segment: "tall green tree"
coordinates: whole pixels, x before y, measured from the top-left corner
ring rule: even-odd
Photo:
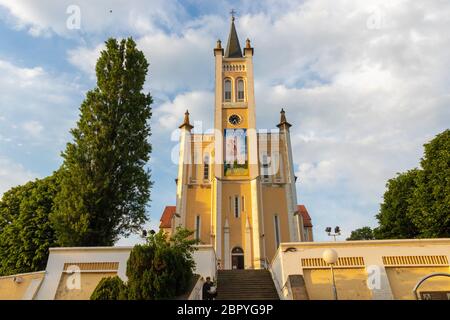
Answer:
[[[358,240],[374,240],[375,238],[373,231],[370,227],[366,226],[355,230],[351,232],[351,236],[346,239],[347,241]]]
[[[392,239],[413,238],[417,237],[420,232],[408,214],[410,204],[412,195],[417,185],[416,180],[420,170],[414,169],[404,173],[399,174],[394,178],[390,179],[386,185],[387,189],[383,198],[383,202],[380,207],[380,212],[375,216],[378,220],[379,226],[374,230],[374,234],[377,239]]]
[[[57,177],[56,174],[40,180],[36,180],[11,189],[4,194],[0,202],[0,275],[6,275],[44,270],[47,262],[49,247],[56,246],[56,239],[54,231],[49,219],[50,212],[52,211],[55,196],[58,190]]]
[[[139,230],[141,226],[146,220],[146,206],[149,200],[151,184],[149,171],[145,167],[151,152],[149,140],[152,96],[142,92],[149,65],[143,53],[138,50],[134,41],[130,38],[119,41],[112,39],[106,40],[106,49],[102,51],[96,65],[97,87],[88,93],[80,108],[80,118],[75,129],[71,130],[74,141],[67,144],[66,150],[62,154],[64,160],[61,170],[61,190],[57,195],[55,209],[51,217],[60,244],[64,246],[80,246],[113,245],[118,238]]]
[[[424,145],[425,151],[421,163],[422,170],[417,174],[416,181],[417,186],[412,195],[410,206],[408,211],[408,215],[420,231],[420,237],[432,238],[445,237],[450,237],[450,130],[448,129],[439,134],[431,141]]]

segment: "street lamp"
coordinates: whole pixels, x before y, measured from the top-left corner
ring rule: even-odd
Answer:
[[[336,287],[333,266],[337,263],[338,259],[338,255],[336,251],[332,249],[328,249],[323,252],[323,256],[322,256],[325,262],[331,266],[332,284],[332,285],[334,300],[338,300]]]
[[[336,241],[336,236],[337,236],[341,235],[341,231],[339,226],[336,226],[334,229],[334,233],[332,233],[332,229],[331,227],[327,227],[325,230],[326,233],[327,231],[328,236],[332,236],[334,237],[334,241]]]

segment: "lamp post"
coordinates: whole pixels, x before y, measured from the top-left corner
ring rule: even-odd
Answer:
[[[328,249],[323,252],[323,256],[322,256],[325,262],[331,266],[332,284],[332,288],[333,292],[334,300],[338,300],[334,274],[334,270],[333,268],[335,264],[336,264],[338,259],[338,255],[336,251],[333,249]]]
[[[327,231],[328,236],[332,236],[334,237],[334,241],[336,241],[336,236],[337,236],[341,235],[341,231],[339,226],[336,226],[334,229],[334,233],[330,232],[332,231],[332,228],[331,227],[327,227],[325,230],[326,233]]]

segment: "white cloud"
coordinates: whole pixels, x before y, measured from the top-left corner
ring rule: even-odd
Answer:
[[[4,192],[8,190],[12,187],[22,184],[36,177],[37,175],[29,171],[22,165],[14,162],[7,158],[0,155],[0,199]]]
[[[150,32],[160,27],[175,27],[180,19],[185,15],[184,8],[175,1],[165,0],[143,0],[125,1],[121,0],[99,1],[80,0],[75,2],[71,0],[61,0],[57,1],[47,0],[34,1],[26,0],[18,0],[12,1],[0,0],[0,7],[7,11],[9,23],[19,29],[25,29],[33,36],[50,36],[54,34],[67,37],[76,37],[92,33],[97,34],[107,31],[111,34],[127,33],[131,30],[138,33]],[[71,14],[66,11],[71,4],[80,7],[80,30],[67,28],[67,21]]]
[[[171,101],[163,103],[155,109],[153,117],[154,122],[156,122],[157,126],[166,132],[175,130],[182,123],[186,110],[189,110],[190,116],[190,120],[192,124],[197,123],[202,126],[204,131],[212,128],[212,116],[214,112],[213,101],[214,101],[214,97],[213,93],[206,91],[194,91],[178,95]]]
[[[159,29],[137,37],[136,41],[138,48],[144,52],[150,64],[146,86],[157,96],[166,96],[170,94],[178,94],[182,91],[213,89],[214,65],[212,49],[219,34],[227,32],[228,26],[224,18],[213,16],[205,16],[189,22],[178,32],[172,30],[168,33]],[[68,61],[79,69],[92,77],[95,75],[95,65],[101,51],[104,47],[103,42],[92,47],[83,45],[68,51]]]
[[[95,70],[96,62],[100,55],[100,53],[106,46],[102,43],[93,48],[79,47],[72,49],[68,50],[67,54],[67,58],[70,63],[82,71],[89,75],[93,80],[95,77]]]
[[[29,134],[33,136],[39,136],[43,129],[44,129],[40,122],[31,120],[33,121],[28,121],[23,124],[22,126],[25,131]]]
[[[0,94],[0,116],[4,119],[0,129],[0,135],[16,143],[18,142],[45,145],[53,148],[66,142],[68,138],[68,130],[74,123],[81,98],[81,89],[66,76],[49,73],[39,66],[30,68],[22,67],[0,58]]]
[[[74,125],[81,97],[80,89],[65,76],[51,73],[39,66],[29,68],[20,66],[4,60],[0,59],[0,97],[0,155],[0,194],[11,187],[23,183],[38,176],[45,176],[57,169],[61,161],[60,153],[64,148],[65,143],[70,139],[69,128]]]

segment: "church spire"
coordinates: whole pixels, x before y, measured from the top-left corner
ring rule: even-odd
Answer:
[[[242,52],[239,41],[234,22],[235,18],[234,15],[235,11],[233,10],[229,13],[231,13],[231,25],[230,32],[224,57],[227,58],[241,58],[243,57]]]
[[[189,114],[188,110],[186,110],[184,119],[183,123],[179,126],[180,129],[185,127],[189,130],[190,130],[194,127],[190,124],[189,115]]]
[[[280,123],[276,126],[279,128],[283,127],[281,126],[286,126],[287,128],[291,127],[291,124],[287,122],[287,121],[284,109],[282,108],[280,112],[281,117],[280,118]]]

